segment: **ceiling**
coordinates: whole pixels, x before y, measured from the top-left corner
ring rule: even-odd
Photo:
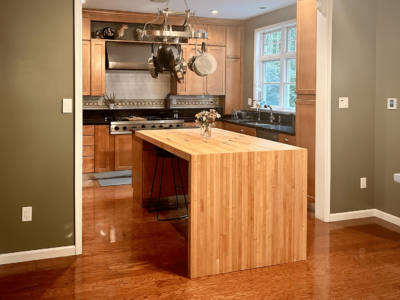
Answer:
[[[237,19],[246,19],[288,6],[296,3],[296,0],[219,0],[187,0],[187,3],[191,11],[196,11],[196,16],[216,18]],[[85,0],[83,4],[83,8],[91,8],[111,10],[126,11],[148,13],[157,13],[157,8],[161,9],[165,8],[166,3],[159,3],[148,0]],[[185,11],[185,7],[184,0],[170,0],[169,7],[169,11]],[[219,14],[212,14],[210,10],[217,10]],[[260,9],[260,7],[265,7],[265,9]]]

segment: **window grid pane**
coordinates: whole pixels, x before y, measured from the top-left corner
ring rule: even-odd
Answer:
[[[294,109],[295,107],[295,103],[297,96],[295,92],[296,88],[296,85],[294,84],[285,84],[285,102],[284,104],[285,108]]]
[[[264,83],[280,83],[281,69],[281,62],[279,61],[269,61],[264,63],[264,68],[265,72],[264,79]]]
[[[264,84],[262,90],[262,99],[265,104],[273,106],[279,106],[280,102],[279,100],[280,90],[280,84]]]
[[[276,31],[278,32],[273,32],[265,34],[264,35],[264,55],[271,55],[280,54],[281,52],[281,31]]]
[[[288,52],[295,52],[296,50],[297,45],[296,44],[297,36],[297,31],[296,27],[295,27],[288,29]]]
[[[288,59],[287,64],[287,82],[290,83],[295,83],[296,81],[296,59]]]

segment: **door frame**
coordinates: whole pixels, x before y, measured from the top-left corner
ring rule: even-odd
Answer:
[[[330,222],[331,183],[331,94],[332,46],[332,28],[333,6],[333,0],[317,0],[317,69],[316,78],[317,80],[316,89],[316,167],[315,186],[316,190],[315,203],[315,217],[325,222]]]
[[[82,178],[83,132],[82,93],[83,95],[82,79],[82,0],[74,0],[74,44],[75,88],[74,102],[75,106],[74,113],[75,136],[74,140],[75,146],[74,161],[75,178],[74,182],[75,210],[75,255],[82,255],[82,182]]]

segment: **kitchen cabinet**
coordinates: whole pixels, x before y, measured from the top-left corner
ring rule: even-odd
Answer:
[[[82,85],[83,89],[82,89],[84,97],[85,96],[90,96],[91,94],[91,82],[90,84],[91,78],[91,42],[89,41],[83,41],[82,44]]]
[[[109,125],[96,125],[95,128],[95,173],[104,172],[109,172],[115,170],[115,164],[114,135],[109,134]]]
[[[115,169],[116,171],[127,170],[131,170],[132,168],[132,136],[130,135],[116,135],[115,138]]]
[[[234,27],[229,26],[227,27],[226,44],[226,58],[229,59],[240,59],[242,56],[242,45],[243,31],[243,27]]]
[[[91,38],[91,20],[90,15],[86,16],[84,15],[82,19],[82,40],[90,40]]]
[[[188,127],[196,127],[197,126],[195,122],[185,122],[185,125],[183,126]]]
[[[208,25],[208,45],[215,46],[226,46],[226,26],[216,25]]]
[[[242,107],[242,102],[243,97],[242,88],[242,75],[241,71],[242,67],[241,59],[226,59],[226,81],[225,104],[225,114],[230,114],[233,109],[238,109]]]
[[[90,73],[91,81],[91,96],[102,96],[105,92],[105,41],[103,40],[96,39],[91,41],[91,75]]]
[[[297,5],[297,66],[296,70],[297,74],[296,81],[296,95],[316,95],[316,51],[317,17],[316,0],[298,0]]]
[[[225,59],[226,54],[225,47],[220,47],[212,46],[207,48],[207,52],[211,54],[216,58],[218,67],[216,71],[212,74],[206,77],[206,95],[225,95],[225,89],[226,57]]]
[[[296,137],[294,136],[289,135],[285,134],[279,133],[279,142],[282,143],[294,146],[296,146]]]
[[[242,126],[225,122],[217,122],[223,124],[217,124],[218,128],[223,129],[234,132],[256,137],[257,136],[256,131],[256,129],[244,126]]]
[[[94,173],[94,126],[83,126],[83,159],[82,172],[85,173]]]
[[[179,84],[175,78],[171,75],[171,94],[176,95],[225,95],[225,47],[219,47],[209,46],[207,48],[207,52],[213,55],[217,61],[217,68],[216,72],[208,76],[202,77],[193,72],[188,70],[185,76],[184,83]],[[184,59],[187,61],[196,53],[194,45],[182,46]]]

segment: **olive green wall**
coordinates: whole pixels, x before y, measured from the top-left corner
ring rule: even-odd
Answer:
[[[331,213],[337,213],[374,208],[375,124],[376,36],[376,0],[334,0],[333,5],[332,73],[332,138],[331,143],[332,147],[331,170]],[[349,97],[349,109],[338,109],[339,97]],[[360,189],[360,177],[367,177],[367,189]]]
[[[0,189],[0,253],[5,253],[72,245],[74,244],[74,186],[73,182],[74,150],[74,130],[72,114],[61,114],[62,98],[74,98],[74,73],[73,14],[73,0],[20,0],[18,1],[3,1],[0,10],[1,37],[0,58],[0,89],[1,93],[0,132],[1,141],[0,148],[0,164],[1,168]],[[33,206],[33,222],[21,222],[23,206]]]
[[[244,33],[244,86],[243,97],[244,105],[247,105],[247,98],[253,98],[253,93],[254,59],[254,35],[256,29],[291,20],[296,19],[297,15],[297,6],[296,4],[278,10],[267,13],[266,14],[249,19],[245,22]]]
[[[400,38],[399,34],[400,22],[400,1],[396,0],[379,0],[377,3],[377,43],[376,84],[376,121],[375,136],[376,142],[375,181],[375,204],[376,208],[393,215],[400,217],[400,185],[395,183],[393,179],[393,173],[400,173],[400,102],[398,102],[398,110],[387,110],[387,98],[396,98],[400,101]]]

